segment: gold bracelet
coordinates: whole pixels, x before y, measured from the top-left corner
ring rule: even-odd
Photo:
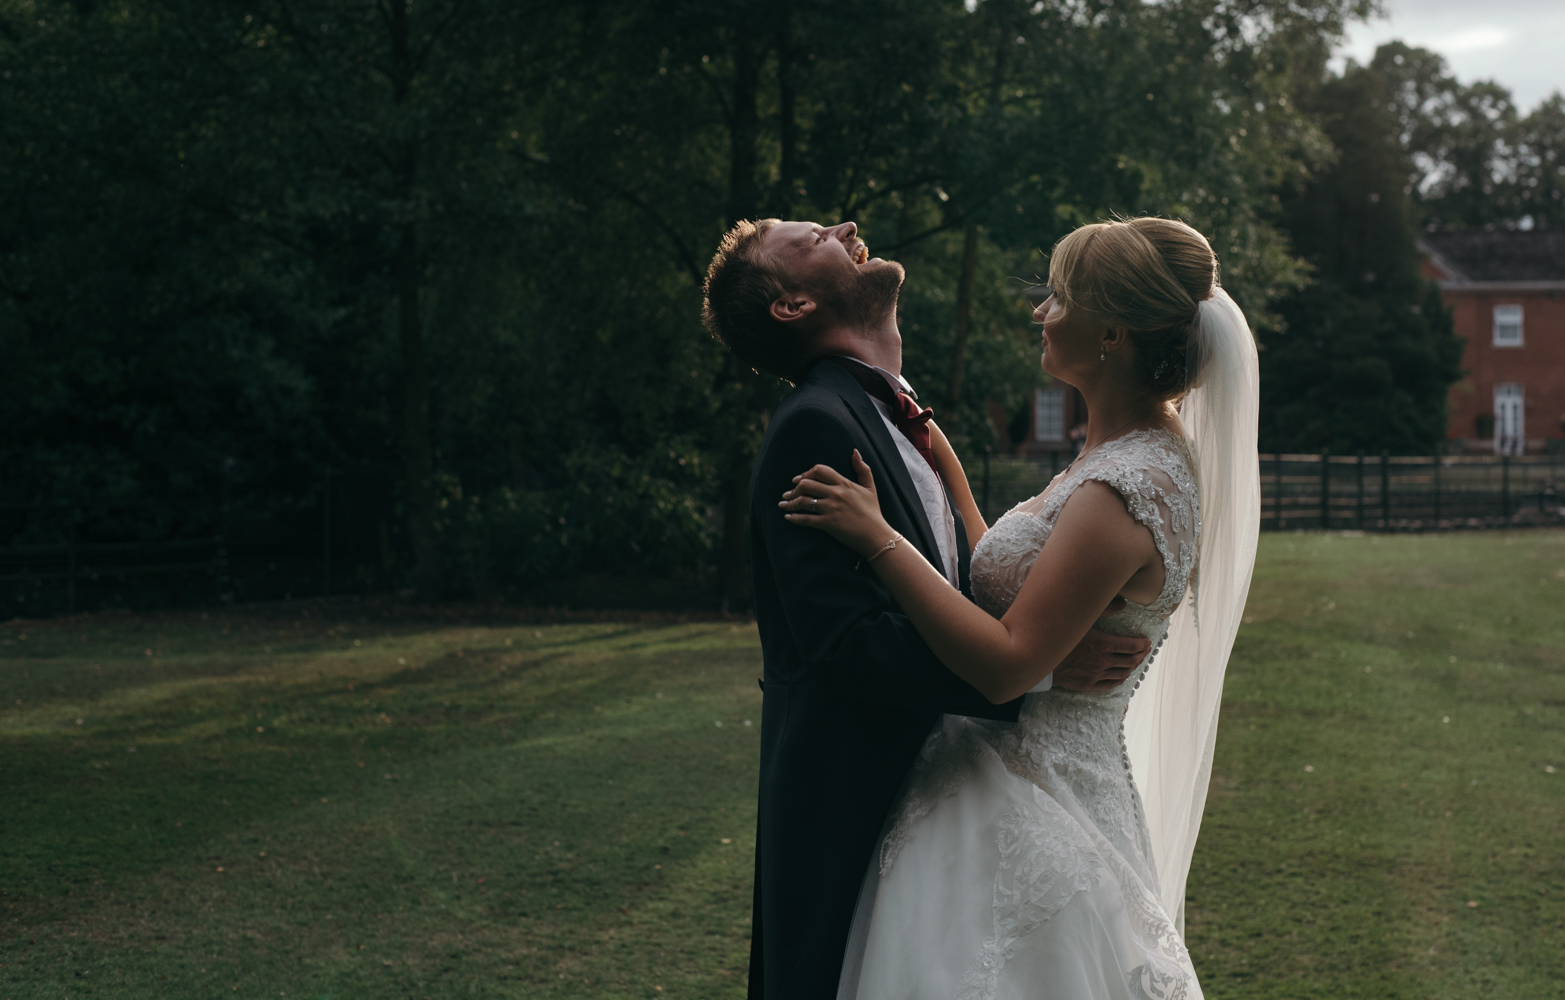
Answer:
[[[897,533],[871,555],[867,557],[867,561],[871,562],[888,551],[895,548],[898,542],[904,540],[904,536],[900,533]]]

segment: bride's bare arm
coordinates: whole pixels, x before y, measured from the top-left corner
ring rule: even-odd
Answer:
[[[928,423],[936,470],[949,490],[952,498],[963,520],[970,552],[974,549],[987,530],[987,526],[975,501],[963,467],[949,441],[933,420]]]
[[[934,653],[951,669],[997,705],[1026,693],[1065,659],[1119,592],[1161,564],[1149,532],[1131,517],[1118,494],[1105,485],[1091,481],[1078,488],[1067,503],[1015,601],[1002,619],[996,620],[961,595],[911,544],[901,543],[888,550],[883,547],[894,534],[881,516],[871,472],[855,451],[854,466],[860,482],[854,483],[824,465],[805,472],[781,501],[790,522],[822,529],[867,558]]]

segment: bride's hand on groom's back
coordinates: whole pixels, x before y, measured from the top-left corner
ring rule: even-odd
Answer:
[[[1113,689],[1123,683],[1150,651],[1151,644],[1148,638],[1119,636],[1092,628],[1052,673],[1053,685],[1075,691],[1100,691]],[[1123,600],[1117,598],[1106,611],[1106,615],[1112,615],[1123,609]]]
[[[893,532],[881,514],[873,474],[856,449],[849,458],[857,483],[828,465],[816,465],[795,477],[794,486],[783,493],[779,506],[788,522],[824,531],[864,557],[879,553]],[[1052,685],[1076,691],[1106,691],[1120,686],[1148,654],[1152,643],[1144,637],[1124,637],[1091,628],[1076,647],[1070,651],[1052,673]],[[1108,617],[1124,611],[1125,599],[1116,596],[1101,615]]]
[[[863,557],[876,553],[894,533],[881,514],[873,473],[855,448],[849,457],[858,482],[849,479],[828,465],[818,464],[795,477],[793,488],[783,493],[778,505],[791,523],[823,530]]]

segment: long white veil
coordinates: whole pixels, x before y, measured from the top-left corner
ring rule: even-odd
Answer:
[[[1179,412],[1193,446],[1202,520],[1197,567],[1190,596],[1173,615],[1166,639],[1129,706],[1124,728],[1132,771],[1143,801],[1165,909],[1183,933],[1185,888],[1209,783],[1224,675],[1250,585],[1259,527],[1260,491],[1257,447],[1259,379],[1256,343],[1241,310],[1220,286],[1211,298],[1199,304],[1190,339],[1197,376]]]

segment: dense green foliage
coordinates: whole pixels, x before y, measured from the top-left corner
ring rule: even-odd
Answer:
[[[1450,75],[1438,54],[1393,42],[1380,48],[1370,66],[1388,89],[1386,100],[1398,119],[1397,138],[1414,159],[1411,192],[1420,210],[1420,222],[1430,229],[1460,230],[1489,227],[1557,229],[1565,227],[1565,97],[1556,92],[1525,116],[1519,113],[1509,92],[1491,80],[1464,85]]]
[[[1312,267],[1312,282],[1277,303],[1282,322],[1264,329],[1262,450],[1429,453],[1445,440],[1447,389],[1459,378],[1462,347],[1433,284],[1420,278],[1416,238],[1425,231],[1481,228],[1550,229],[1565,225],[1565,105],[1558,93],[1521,118],[1504,88],[1488,80],[1462,85],[1435,53],[1394,42],[1381,46],[1368,66],[1348,65],[1341,76],[1326,74],[1298,87],[1295,98],[1330,138],[1330,154],[1282,188],[1290,247]]]
[[[745,602],[744,497],[752,455],[782,386],[737,369],[696,322],[705,259],[732,219],[768,215],[857,221],[873,250],[908,266],[901,316],[909,375],[961,445],[976,451],[994,440],[987,404],[1018,414],[1040,378],[1020,287],[1044,270],[1047,247],[1071,227],[1122,212],[1185,217],[1213,238],[1228,287],[1259,325],[1306,345],[1324,317],[1279,311],[1278,298],[1335,274],[1314,256],[1337,235],[1302,231],[1294,187],[1333,169],[1328,50],[1368,0],[1177,0],[1171,3],[876,0],[854,3],[384,0],[380,3],[0,0],[0,328],[1,542],[116,541],[211,534],[232,519],[265,519],[318,502],[322,467],[377,469],[400,484],[382,551],[396,554],[385,582],[411,583],[426,594],[540,590],[580,574],[717,576],[728,604]],[[1449,375],[1431,332],[1399,332],[1395,350],[1426,353],[1381,444],[1426,437],[1437,383]],[[1520,162],[1540,164],[1515,197],[1549,198],[1559,107],[1527,118]],[[1450,129],[1402,148],[1456,164],[1476,139]],[[1386,352],[1349,364],[1349,381],[1374,382]],[[1402,223],[1384,241],[1399,274],[1410,252]],[[1462,185],[1436,179],[1416,191],[1431,206]],[[1391,324],[1392,300],[1349,308]],[[1438,64],[1405,86],[1447,85]]]
[[[1350,66],[1342,77],[1328,77],[1299,100],[1320,118],[1336,152],[1333,161],[1286,194],[1284,203],[1294,250],[1314,266],[1314,281],[1278,304],[1284,323],[1264,332],[1262,451],[1330,451],[1338,454],[1386,449],[1395,454],[1430,453],[1446,435],[1446,391],[1459,378],[1462,346],[1436,285],[1420,276],[1416,208],[1408,189],[1414,167],[1397,114],[1395,70],[1407,49],[1399,45],[1383,47],[1370,67]]]
[[[384,997],[742,997],[748,951],[758,728],[760,654],[753,628],[730,622],[535,625],[452,609],[444,622],[365,602],[342,600],[178,617],[91,616],[0,627],[0,746],[7,764],[6,836],[0,839],[0,982],[9,998]],[[1565,908],[1558,830],[1564,820],[1565,734],[1560,685],[1565,532],[1416,536],[1266,535],[1226,687],[1210,797],[1189,883],[1188,940],[1208,998],[1364,1000],[1547,996],[1565,972],[1558,944]]]

